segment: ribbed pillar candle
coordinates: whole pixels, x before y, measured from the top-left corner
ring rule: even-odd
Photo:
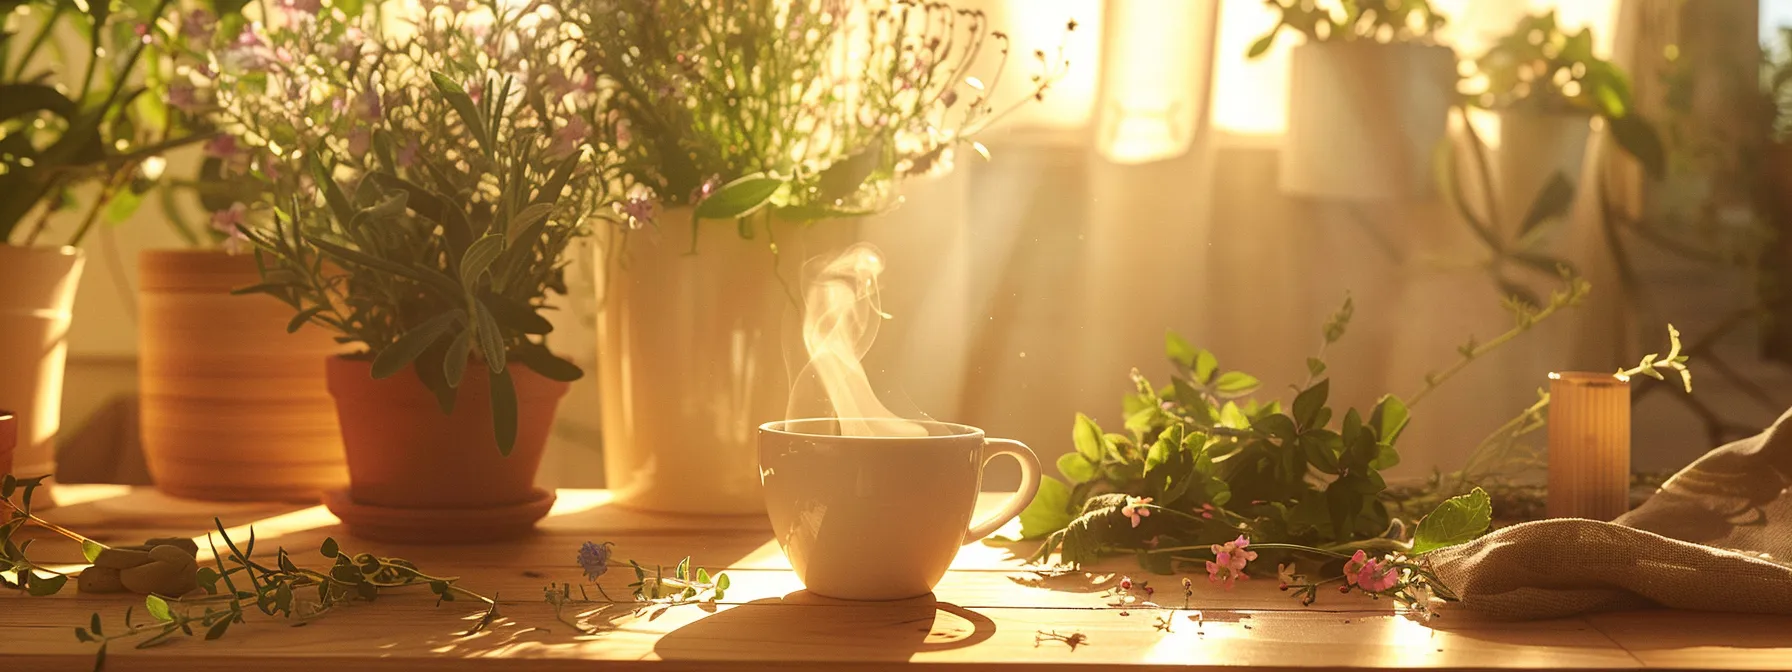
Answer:
[[[1628,510],[1630,479],[1630,396],[1627,378],[1609,373],[1573,372],[1550,373],[1550,401],[1548,415],[1548,489],[1547,512],[1550,517],[1570,517],[1610,521]]]

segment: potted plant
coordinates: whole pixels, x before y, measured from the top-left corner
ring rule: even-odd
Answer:
[[[1500,141],[1495,168],[1503,221],[1494,221],[1495,226],[1509,225],[1509,221],[1541,222],[1543,218],[1530,216],[1536,209],[1565,209],[1581,174],[1593,117],[1601,118],[1620,148],[1637,159],[1651,178],[1664,174],[1665,150],[1655,130],[1635,109],[1628,78],[1620,67],[1593,54],[1593,35],[1587,27],[1572,35],[1561,30],[1554,11],[1522,18],[1511,32],[1499,38],[1475,63],[1482,90],[1469,96],[1473,105],[1499,113]]]
[[[1283,14],[1271,31],[1250,46],[1248,57],[1264,55],[1284,31],[1302,34],[1306,41],[1291,50],[1287,126],[1279,156],[1279,183],[1285,194],[1360,201],[1400,200],[1428,196],[1432,188],[1431,157],[1446,131],[1449,108],[1456,98],[1457,60],[1453,50],[1437,43],[1436,35],[1447,19],[1424,0],[1341,0],[1335,9],[1312,0],[1264,0]]]
[[[241,231],[256,246],[263,282],[244,291],[275,296],[296,310],[293,321],[319,324],[359,350],[320,361],[337,408],[350,476],[348,489],[326,493],[325,502],[358,536],[420,542],[477,542],[526,532],[551,506],[553,493],[532,487],[557,402],[580,369],[550,353],[543,341],[551,326],[539,315],[548,290],[563,291],[563,253],[594,202],[599,184],[585,140],[598,96],[567,66],[573,30],[542,2],[519,5],[492,0],[466,8],[431,4],[390,36],[373,20],[357,22],[371,58],[342,60],[333,49],[272,49],[238,56],[264,56],[265,93],[220,99],[245,122],[240,135],[277,157],[275,165],[295,179],[273,181],[272,225]],[[315,33],[319,45],[334,42],[314,24],[300,23],[295,31]],[[258,50],[293,36],[257,35]]]
[[[578,2],[569,10],[584,34],[587,68],[604,79],[608,106],[617,123],[596,142],[618,158],[617,184],[627,195],[616,207],[616,225],[596,232],[605,258],[598,271],[601,296],[598,332],[606,474],[620,503],[638,508],[686,513],[743,514],[764,511],[753,441],[757,424],[783,417],[791,387],[779,327],[794,300],[799,264],[814,254],[855,241],[856,229],[846,220],[893,206],[901,180],[947,167],[962,142],[987,156],[987,148],[970,139],[1013,108],[992,103],[1001,68],[987,81],[971,74],[979,56],[994,49],[1005,62],[1009,41],[981,13],[938,2],[895,2],[881,8],[822,2]],[[1041,98],[1064,64],[1042,51],[1033,54],[1042,68],[1023,93]]]
[[[192,187],[210,220],[195,226],[171,202],[172,190],[163,190],[168,222],[190,247],[146,250],[139,254],[139,429],[147,466],[158,488],[172,495],[209,500],[316,500],[321,492],[348,483],[335,407],[317,360],[343,350],[327,329],[293,318],[288,306],[267,296],[237,296],[232,291],[261,281],[251,246],[239,231],[256,212],[245,205],[256,202],[281,175],[271,154],[230,133],[211,133]],[[265,77],[251,42],[266,37],[273,49],[331,49],[346,67],[360,67],[369,58],[349,31],[375,6],[333,2],[332,6],[276,5],[261,18],[275,28],[253,34],[241,14],[218,16],[203,8],[181,14],[168,31],[166,57],[148,64],[146,75],[168,90],[163,113],[192,127],[242,129],[243,123],[219,99],[253,96]]]
[[[128,217],[161,175],[166,151],[204,138],[179,122],[162,115],[157,101],[167,92],[143,76],[145,63],[154,59],[167,33],[161,20],[171,13],[172,0],[139,3],[74,3],[28,0],[0,5],[0,149],[0,406],[16,410],[20,443],[15,459],[21,475],[45,475],[54,471],[54,439],[59,428],[61,388],[71,310],[82,267],[78,244],[101,221],[118,222]],[[65,244],[44,245],[54,235]]]

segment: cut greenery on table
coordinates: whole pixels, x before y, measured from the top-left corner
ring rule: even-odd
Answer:
[[[1332,408],[1324,351],[1343,336],[1355,311],[1349,299],[1324,325],[1319,354],[1307,360],[1307,379],[1289,402],[1259,397],[1260,380],[1245,372],[1223,369],[1216,355],[1170,333],[1165,346],[1173,371],[1169,385],[1156,385],[1134,370],[1134,391],[1123,398],[1124,432],[1108,432],[1080,413],[1071,431],[1075,450],[1057,461],[1064,480],[1045,478],[1033,503],[1021,515],[1023,538],[1044,540],[1032,560],[1082,566],[1114,553],[1131,553],[1148,570],[1168,574],[1190,563],[1204,563],[1211,580],[1226,584],[1247,577],[1245,562],[1263,552],[1278,564],[1283,581],[1309,602],[1322,581],[1305,581],[1298,563],[1317,559],[1326,568],[1342,562],[1349,569],[1333,579],[1347,581],[1344,587],[1390,597],[1420,608],[1431,598],[1451,599],[1427,566],[1426,554],[1474,539],[1486,530],[1491,519],[1489,496],[1467,481],[1415,525],[1389,515],[1382,472],[1400,462],[1396,445],[1416,406],[1467,365],[1585,297],[1587,283],[1570,275],[1542,308],[1514,298],[1505,303],[1516,321],[1510,330],[1485,343],[1472,339],[1459,348],[1456,363],[1427,377],[1418,392],[1406,398],[1386,394],[1368,410]],[[1547,398],[1484,442],[1481,451],[1513,441],[1540,422]],[[1651,355],[1629,373],[1637,375],[1687,374],[1677,339],[1667,357]]]

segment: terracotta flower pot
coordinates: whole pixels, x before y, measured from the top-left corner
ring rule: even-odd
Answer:
[[[18,426],[16,418],[10,411],[0,410],[0,475],[12,473],[13,455],[16,443]]]
[[[411,369],[385,379],[373,379],[369,360],[331,357],[326,360],[327,385],[336,405],[351,482],[346,492],[326,496],[326,502],[357,536],[411,542],[473,542],[514,536],[528,531],[552,503],[552,495],[532,486],[558,404],[570,385],[549,379],[517,364],[510,365],[518,404],[518,435],[512,454],[504,457],[497,448],[490,409],[489,374],[480,362],[469,364],[452,414],[443,414],[434,397]]]
[[[0,406],[16,412],[17,446],[13,457],[15,472],[22,477],[37,477],[55,472],[55,439],[60,427],[60,405],[71,313],[83,262],[82,254],[74,248],[23,247],[0,244]]]
[[[231,290],[261,282],[253,257],[214,250],[155,250],[140,255],[140,430],[147,464],[158,487],[169,494],[206,500],[314,500],[325,490],[345,484],[348,480],[335,408],[317,360],[343,350],[324,329],[309,325],[290,335],[285,331],[293,309],[266,295],[232,296]]]
[[[757,464],[756,429],[761,423],[785,418],[793,372],[803,366],[799,305],[795,302],[803,261],[832,249],[842,249],[857,238],[856,225],[849,221],[775,225],[779,254],[773,255],[762,226],[751,240],[742,240],[734,222],[703,222],[696,228],[697,244],[693,246],[690,208],[675,208],[659,214],[656,226],[629,235],[623,256],[598,263],[598,369],[601,391],[603,445],[607,485],[622,505],[653,511],[694,514],[753,514],[765,511]]]

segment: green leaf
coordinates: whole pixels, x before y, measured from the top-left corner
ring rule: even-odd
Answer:
[[[1050,477],[1043,477],[1040,482],[1040,486],[1033,500],[1019,516],[1021,523],[1021,535],[1023,539],[1035,539],[1042,538],[1066,527],[1074,518],[1070,512],[1071,502],[1071,490],[1066,484]]]
[[[697,219],[732,219],[746,216],[765,206],[770,200],[786,184],[783,180],[761,174],[755,174],[739,178],[720,187],[717,191],[694,208],[694,214]]]
[[[1619,146],[1636,159],[1651,178],[1660,179],[1665,176],[1666,166],[1666,151],[1660,136],[1654,126],[1637,114],[1633,113],[1620,118],[1608,119],[1608,125]]]
[[[457,321],[465,321],[466,315],[464,310],[456,309],[439,314],[400,336],[395,342],[382,348],[377,354],[372,365],[372,376],[376,379],[388,378],[408,366],[440,337],[444,331]]]
[[[716,588],[719,590],[725,590],[729,588],[731,584],[729,577],[724,573],[717,575],[716,582]]]
[[[140,206],[142,199],[141,195],[134,191],[127,189],[118,192],[113,195],[105,210],[105,219],[112,224],[119,224],[130,218]],[[101,3],[105,0],[90,0],[95,3]]]
[[[1073,443],[1077,452],[1090,463],[1097,464],[1101,463],[1105,452],[1103,445],[1101,429],[1094,421],[1084,414],[1078,413],[1073,428]]]
[[[320,545],[320,552],[323,557],[330,558],[334,558],[338,556],[339,552],[339,547],[338,542],[331,537],[326,537]]]
[[[1213,376],[1218,368],[1217,358],[1212,352],[1202,349],[1197,352],[1193,370],[1193,374],[1196,382],[1204,386],[1210,384]]]
[[[529,304],[503,295],[490,292],[482,292],[479,297],[491,312],[500,325],[520,333],[537,335],[552,333],[553,324],[540,315],[537,308]]]
[[[74,116],[78,111],[76,103],[51,86],[29,83],[8,83],[0,86],[0,123],[22,115],[46,111],[66,119]]]
[[[224,617],[219,620],[209,627],[204,637],[205,640],[209,641],[221,638],[226,632],[232,622],[231,617]],[[283,589],[287,587],[287,584],[282,584]]]
[[[1574,185],[1562,172],[1558,171],[1551,176],[1550,181],[1544,186],[1530,206],[1520,225],[1520,236],[1527,235],[1545,222],[1564,215],[1572,205],[1575,195]]]
[[[295,333],[303,327],[314,317],[330,307],[326,305],[318,305],[300,311],[291,318],[286,326],[287,333]]]
[[[1411,553],[1417,555],[1471,541],[1483,533],[1491,525],[1491,504],[1489,495],[1479,487],[1467,494],[1456,496],[1442,503],[1420,522],[1415,533]]]
[[[535,203],[529,205],[510,219],[506,236],[507,241],[514,244],[524,232],[545,221],[553,210],[553,205],[549,203]]]
[[[443,370],[445,379],[449,387],[458,387],[463,380],[471,349],[471,341],[474,329],[469,328],[461,330],[450,343],[443,360]]]
[[[1325,406],[1329,393],[1329,379],[1322,379],[1317,383],[1299,393],[1293,403],[1293,417],[1298,427],[1304,430],[1315,429],[1319,413]]]
[[[1369,426],[1374,430],[1379,441],[1392,446],[1410,421],[1410,411],[1404,402],[1396,396],[1389,394],[1380,399],[1370,415]]]
[[[1185,369],[1193,370],[1200,349],[1193,346],[1181,336],[1173,332],[1166,331],[1165,338],[1165,347],[1166,355],[1173,361]]]
[[[58,574],[43,576],[32,574],[27,581],[27,591],[29,595],[41,597],[53,595],[60,591],[69,579],[67,575]]]
[[[494,432],[500,453],[508,458],[514,448],[517,438],[518,410],[516,392],[511,376],[507,370],[494,371],[489,377],[491,408]]]
[[[478,143],[481,150],[489,155],[493,149],[484,118],[463,87],[439,72],[431,72],[430,77],[434,86],[447,100],[461,118],[463,124]]]
[[[543,346],[526,346],[518,348],[511,353],[515,361],[551,380],[562,382],[572,382],[581,379],[584,372],[575,364],[554,354]]]
[[[1057,466],[1060,472],[1073,484],[1082,483],[1093,479],[1097,474],[1097,467],[1078,453],[1072,452],[1060,456],[1057,461]]]
[[[1272,30],[1270,33],[1254,41],[1249,48],[1246,55],[1248,59],[1253,59],[1261,56],[1267,52],[1273,45],[1278,30]],[[1279,30],[1280,25],[1276,26]]]
[[[146,609],[150,615],[158,621],[167,622],[174,620],[174,616],[168,603],[162,598],[153,594],[146,596],[145,601]]]
[[[480,351],[486,360],[489,370],[494,373],[502,372],[507,364],[507,354],[502,331],[489,309],[483,301],[475,301],[476,336],[479,340]]]
[[[1327,367],[1326,363],[1322,359],[1315,357],[1309,357],[1307,360],[1307,366],[1310,376],[1315,377],[1321,376],[1326,371]]]
[[[1250,394],[1255,391],[1261,386],[1261,382],[1255,377],[1239,371],[1230,371],[1220,375],[1215,384],[1216,393],[1219,397],[1228,399],[1242,397]]]
[[[488,233],[472,243],[461,257],[460,264],[460,278],[463,287],[470,289],[475,287],[479,278],[502,253],[505,247],[505,237]]]
[[[94,562],[105,547],[89,539],[83,539],[81,543],[84,558],[90,563]]]

